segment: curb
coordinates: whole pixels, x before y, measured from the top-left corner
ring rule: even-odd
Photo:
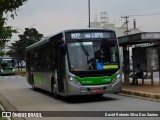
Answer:
[[[123,94],[125,94],[134,96],[146,98],[158,101],[160,101],[160,94],[151,93],[145,92],[135,91],[124,89],[122,89],[121,92]]]
[[[3,106],[0,104],[0,112],[5,112],[5,110],[4,109]],[[4,118],[5,120],[11,120],[11,118],[10,117],[6,117]],[[2,120],[4,119],[2,118]],[[1,116],[1,117],[3,117]]]
[[[0,102],[2,106],[3,106],[5,111],[17,111],[17,109],[4,97],[0,92]]]
[[[6,112],[11,111],[13,112],[14,111],[19,111],[4,97],[0,92],[0,104],[2,111],[8,111]],[[25,120],[25,118],[9,118],[6,120]]]
[[[2,105],[1,104],[0,102],[0,111],[3,112],[5,111]]]

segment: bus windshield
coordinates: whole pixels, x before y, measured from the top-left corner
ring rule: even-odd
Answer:
[[[67,43],[68,49],[69,60],[70,70],[73,71],[90,71],[88,70],[101,71],[111,69],[118,69],[119,60],[118,55],[118,50],[117,41],[115,40],[103,40],[99,41],[83,42],[77,42]]]
[[[2,68],[9,68],[14,67],[14,63],[13,59],[2,59],[2,60],[1,64]]]

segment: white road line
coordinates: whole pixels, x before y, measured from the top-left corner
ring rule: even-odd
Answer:
[[[15,78],[20,79],[24,79],[26,77],[16,75],[14,76],[0,76],[0,79],[17,79]]]

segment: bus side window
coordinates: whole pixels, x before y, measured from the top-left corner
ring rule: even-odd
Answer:
[[[55,69],[55,49],[51,49],[51,54],[50,52],[51,56],[51,64],[53,69]]]
[[[29,60],[30,65],[32,69],[30,70],[34,70],[35,68],[36,60],[35,62],[35,57],[33,53],[34,52],[31,52],[29,57],[31,57],[27,60]]]
[[[52,67],[51,66],[51,58],[49,49],[46,47],[46,51],[45,54],[46,52],[45,57],[45,65],[46,71],[50,71]]]

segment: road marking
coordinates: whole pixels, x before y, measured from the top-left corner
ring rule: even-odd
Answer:
[[[21,79],[25,77],[16,75],[14,76],[0,76],[0,79],[13,79],[17,78]]]

